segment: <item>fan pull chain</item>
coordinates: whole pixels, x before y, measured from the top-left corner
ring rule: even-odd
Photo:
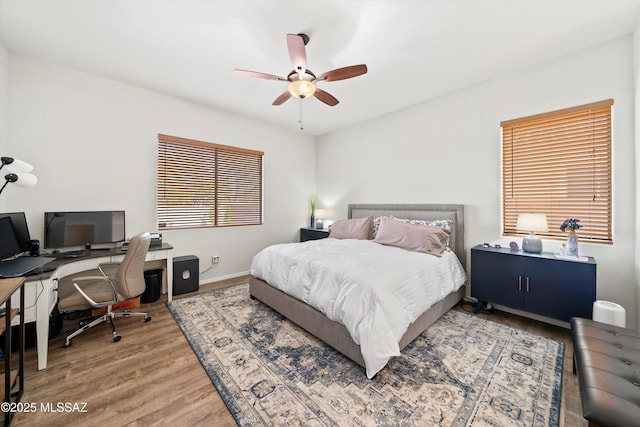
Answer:
[[[299,119],[300,129],[302,132],[303,128],[303,99],[300,99],[299,102]]]

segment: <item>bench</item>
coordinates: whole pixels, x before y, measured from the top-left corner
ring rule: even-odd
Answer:
[[[640,333],[631,329],[611,325],[587,319],[574,317],[571,321],[571,330],[574,354],[573,373],[577,373],[583,417],[589,421],[589,426],[614,427],[640,426]]]

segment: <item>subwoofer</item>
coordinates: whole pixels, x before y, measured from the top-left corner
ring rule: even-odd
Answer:
[[[187,256],[182,256],[173,258],[173,295],[178,295],[191,292],[196,292],[199,288],[199,261],[198,257],[191,255]]]

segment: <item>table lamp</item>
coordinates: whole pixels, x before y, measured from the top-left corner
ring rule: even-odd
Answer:
[[[516,229],[520,231],[526,231],[530,233],[528,236],[523,239],[523,251],[531,253],[542,253],[542,240],[535,235],[535,232],[548,232],[548,226],[546,214],[540,213],[520,213],[517,220]]]
[[[324,210],[320,209],[316,209],[316,219],[315,223],[316,229],[323,229],[324,227],[324,219],[326,215]]]

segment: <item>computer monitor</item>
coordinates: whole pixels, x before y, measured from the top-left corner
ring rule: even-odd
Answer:
[[[125,211],[87,211],[83,212],[44,212],[45,248],[52,249],[75,246],[80,246],[96,244],[117,243],[125,240]]]
[[[22,252],[20,248],[13,224],[10,217],[2,217],[0,220],[0,260],[16,256]]]
[[[12,213],[0,213],[0,218],[9,217],[12,221],[15,232],[21,251],[25,251],[29,249],[30,245],[29,243],[31,239],[26,219],[25,212],[14,212]]]

